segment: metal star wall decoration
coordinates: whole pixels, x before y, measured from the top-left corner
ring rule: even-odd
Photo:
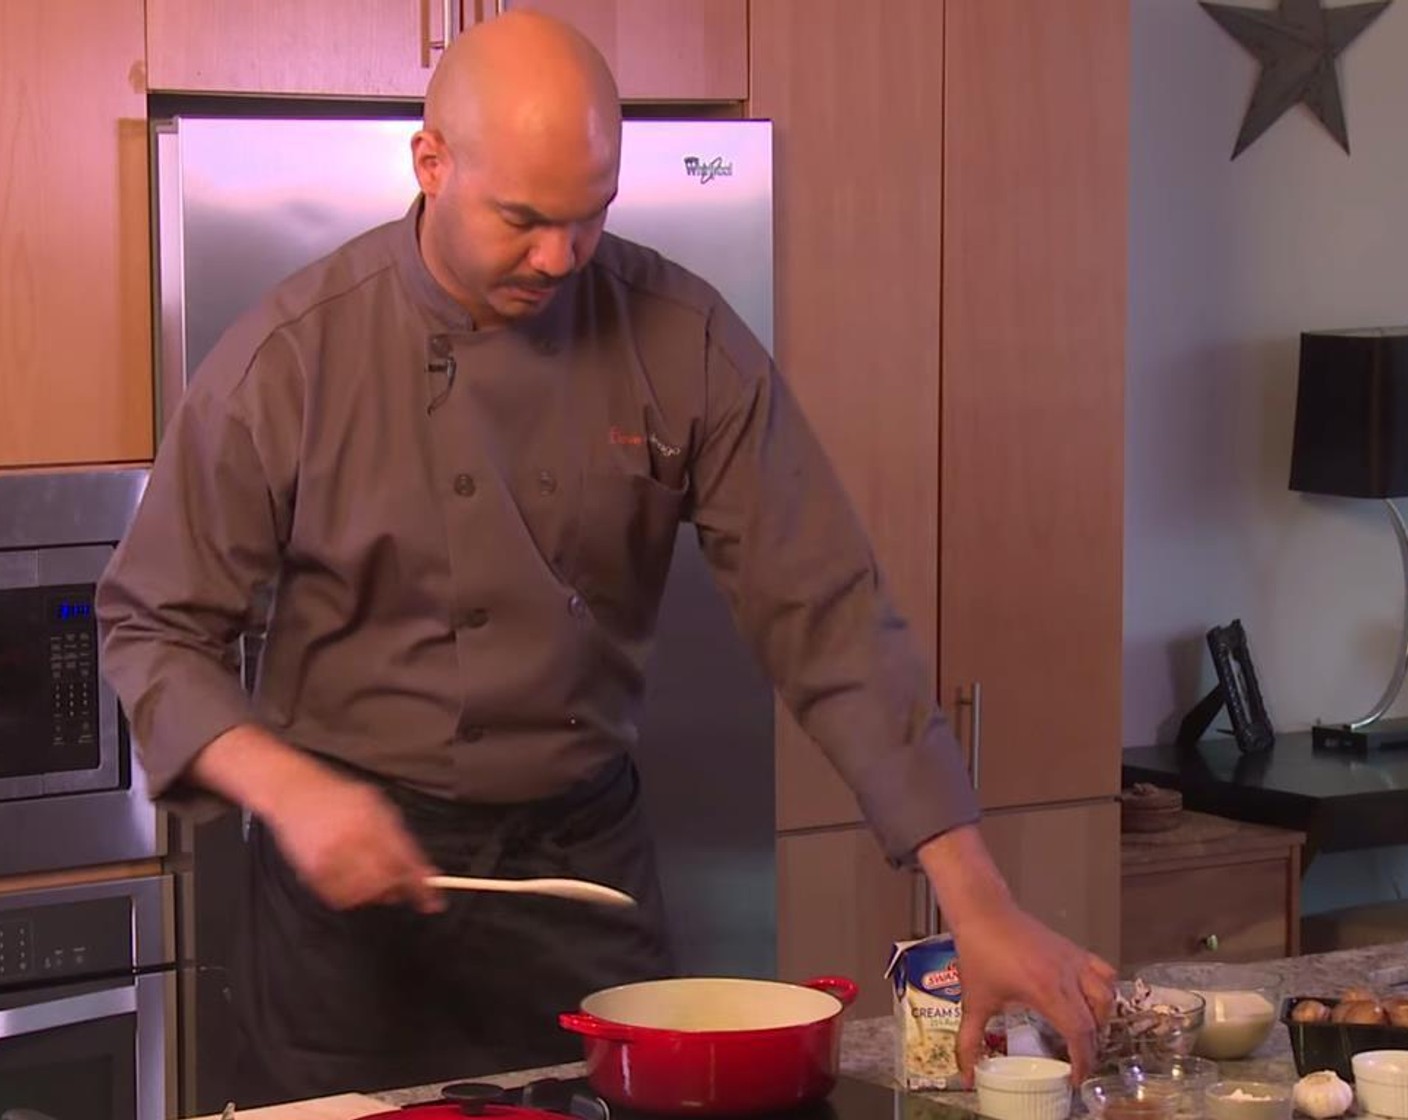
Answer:
[[[1231,157],[1236,158],[1290,108],[1302,101],[1348,154],[1349,146],[1335,60],[1394,0],[1379,0],[1326,9],[1322,0],[1280,0],[1276,12],[1204,2],[1200,6],[1260,62],[1261,70]]]

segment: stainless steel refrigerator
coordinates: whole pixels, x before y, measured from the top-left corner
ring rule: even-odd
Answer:
[[[657,840],[670,925],[681,970],[690,974],[772,976],[776,961],[773,730],[773,692],[735,631],[724,602],[707,572],[691,528],[683,525],[661,613],[637,755],[647,812]],[[272,284],[365,229],[401,216],[417,191],[408,146],[419,121],[399,119],[263,119],[181,116],[155,124],[153,145],[159,347],[159,428],[179,399],[181,390],[227,325]],[[674,122],[626,121],[619,195],[606,228],[657,249],[710,281],[731,302],[767,347],[772,344],[772,131],[768,121]],[[232,1041],[227,984],[236,876],[240,874],[241,818],[232,813],[215,824],[180,828],[185,869],[179,877],[183,1106],[198,1111],[217,1109],[225,1102]]]

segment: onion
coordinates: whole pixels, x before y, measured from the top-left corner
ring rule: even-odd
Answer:
[[[1291,1021],[1303,1023],[1322,1023],[1330,1021],[1331,1013],[1329,1007],[1319,1000],[1309,999],[1297,1002],[1291,1012]]]
[[[1370,1000],[1356,1000],[1337,1004],[1332,1013],[1332,1022],[1350,1024],[1373,1025],[1383,1025],[1387,1020],[1384,1010],[1377,1002]]]

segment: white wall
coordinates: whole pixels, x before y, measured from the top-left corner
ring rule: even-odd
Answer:
[[[1379,696],[1394,662],[1403,592],[1393,533],[1379,503],[1307,498],[1286,490],[1299,331],[1408,322],[1408,1],[1394,4],[1341,57],[1339,73],[1353,155],[1347,157],[1305,108],[1297,106],[1233,163],[1229,157],[1258,69],[1251,57],[1191,0],[1132,0],[1132,93],[1124,672],[1124,735],[1126,746],[1169,740],[1182,714],[1212,681],[1203,635],[1210,626],[1242,617],[1273,723],[1283,731],[1362,714]],[[1408,888],[1408,850],[1389,849],[1318,858],[1303,884],[1306,913],[1360,901],[1403,896]],[[1274,7],[1272,0],[1237,0],[1245,6]]]
[[[1233,163],[1229,155],[1257,74],[1257,63],[1192,0],[1132,0],[1132,94],[1125,598],[1125,744],[1136,745],[1169,739],[1179,717],[1212,680],[1203,637],[1207,627],[1242,617],[1271,716],[1278,730],[1359,715],[1377,699],[1392,668],[1403,594],[1397,549],[1379,503],[1308,498],[1286,490],[1300,330],[1408,322],[1408,1],[1393,5],[1341,56],[1340,77],[1353,155],[1348,158],[1305,108],[1295,107]]]

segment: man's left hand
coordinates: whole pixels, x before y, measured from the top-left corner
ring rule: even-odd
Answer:
[[[1023,1004],[1044,1017],[1066,1041],[1072,1068],[1072,1081],[1078,1084],[1094,1065],[1099,1029],[1107,1020],[1113,1007],[1116,972],[1108,963],[1041,924],[1013,901],[1001,874],[997,870],[975,825],[964,825],[934,838],[918,849],[919,862],[935,888],[945,923],[954,935],[963,987],[963,1017],[958,1042],[959,1066],[968,1084],[981,1057],[986,1022],[1010,1003]]]
[[[1068,1046],[1074,1082],[1079,1083],[1093,1067],[1099,1026],[1107,1020],[1112,1006],[1115,971],[1108,963],[1047,928],[1012,903],[968,920],[961,933],[955,932],[963,987],[963,1017],[958,1040],[959,1064],[966,1081],[971,1082],[974,1067],[983,1055],[985,1023],[1010,1003],[1021,1003],[1042,1015],[1060,1034]]]

